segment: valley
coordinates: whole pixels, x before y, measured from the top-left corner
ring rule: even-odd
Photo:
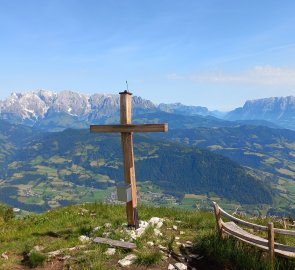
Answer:
[[[150,204],[189,209],[209,209],[211,200],[219,201],[228,210],[259,215],[295,215],[295,131],[280,128],[272,122],[264,120],[240,120],[230,121],[217,118],[203,107],[186,106],[181,104],[160,104],[158,107],[152,103],[139,97],[133,97],[134,123],[161,123],[165,122],[169,124],[169,132],[165,134],[136,135],[135,140],[136,172],[139,183],[139,201],[143,204]],[[111,95],[94,95],[89,98],[70,92],[64,92],[58,95],[43,91],[10,97],[17,102],[25,102],[27,108],[32,108],[37,101],[41,100],[39,105],[39,116],[22,115],[22,110],[15,114],[0,113],[6,120],[1,120],[0,155],[1,168],[0,173],[0,191],[2,201],[25,211],[43,212],[49,209],[75,203],[102,201],[113,203],[120,203],[116,200],[115,185],[123,179],[120,141],[117,135],[98,135],[90,134],[88,128],[90,124],[119,122],[118,99]],[[43,103],[49,107],[43,109]]]

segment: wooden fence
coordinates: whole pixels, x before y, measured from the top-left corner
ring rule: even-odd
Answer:
[[[221,208],[219,206],[216,202],[213,202],[214,211],[216,219],[217,229],[219,234],[222,239],[224,238],[224,234],[230,235],[242,241],[255,246],[261,249],[268,251],[271,266],[274,267],[274,258],[275,254],[286,257],[295,257],[295,247],[278,243],[274,241],[275,233],[284,235],[295,236],[295,230],[290,230],[275,228],[272,222],[268,222],[268,226],[264,226],[248,222],[235,217],[229,214]],[[239,224],[254,230],[257,231],[264,231],[268,233],[268,238],[266,239],[246,231],[236,224]],[[222,220],[222,216],[230,220],[229,222],[225,222]]]

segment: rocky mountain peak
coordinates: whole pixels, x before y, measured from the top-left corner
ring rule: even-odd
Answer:
[[[246,101],[243,107],[238,108],[228,113],[229,114],[225,117],[230,120],[265,120],[273,122],[279,125],[293,129],[295,128],[295,96],[288,96],[286,97],[275,97],[252,100]]]
[[[0,102],[0,117],[6,119],[17,118],[19,123],[22,120],[28,120],[33,123],[39,119],[44,118],[49,111],[52,113],[64,113],[84,119],[99,119],[103,117],[110,116],[118,112],[119,108],[119,95],[109,94],[101,94],[97,93],[92,95],[84,94],[68,90],[57,93],[56,92],[40,89],[42,90],[31,91],[24,93],[13,93],[5,100]],[[150,101],[140,98],[142,97],[133,96],[133,109],[149,109],[157,107]]]

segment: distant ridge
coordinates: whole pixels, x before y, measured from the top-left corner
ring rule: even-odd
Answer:
[[[39,129],[53,131],[62,130],[66,128],[86,128],[92,123],[106,123],[119,121],[119,95],[115,94],[96,93],[91,95],[72,91],[67,91],[57,92],[45,90],[37,90],[23,93],[13,93],[6,99],[0,102],[0,119],[6,120],[11,123],[23,124],[35,127]],[[264,126],[295,129],[295,97],[278,97],[247,101],[243,107],[235,109],[227,114],[217,111],[209,111],[208,108],[200,106],[189,106],[179,103],[166,104],[162,103],[158,105],[149,100],[137,96],[133,96],[133,105],[134,119],[138,113],[141,117],[153,114],[153,121],[157,120],[161,121],[165,118],[170,114],[171,118],[180,118],[184,116],[180,121],[181,125],[192,126],[190,127],[199,126],[201,121],[203,126],[231,126],[234,124],[260,125]],[[189,125],[185,124],[187,120],[191,123]],[[231,123],[227,121],[236,121]]]
[[[295,129],[295,96],[288,96],[286,97],[275,97],[253,100],[249,100],[245,102],[244,106],[236,109],[230,112],[226,115],[225,119],[230,120],[263,120],[270,121],[282,127],[291,129]]]

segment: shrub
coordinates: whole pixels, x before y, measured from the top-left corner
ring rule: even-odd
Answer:
[[[25,264],[32,268],[43,265],[46,259],[46,256],[43,254],[37,251],[32,251],[26,256],[25,260]]]
[[[5,222],[6,222],[14,218],[15,216],[14,211],[13,213],[13,208],[10,207],[6,205],[2,204],[0,204],[0,217],[2,217]]]

